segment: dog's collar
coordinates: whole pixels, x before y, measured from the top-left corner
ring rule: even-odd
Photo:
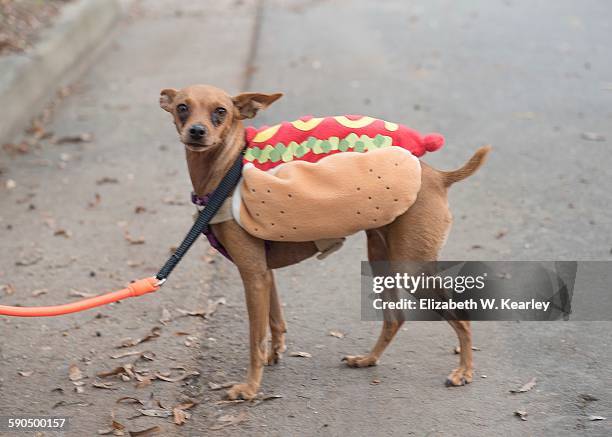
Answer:
[[[203,196],[199,196],[194,192],[191,193],[191,199],[192,203],[196,205],[196,206],[205,207],[208,203],[214,191],[211,193],[207,194]]]

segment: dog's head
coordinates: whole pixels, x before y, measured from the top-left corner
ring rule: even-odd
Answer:
[[[208,85],[194,85],[180,90],[172,89],[165,89],[161,91],[160,100],[160,107],[173,115],[175,124],[181,140],[189,151],[200,152],[211,150],[223,144],[228,134],[244,119],[254,117],[260,109],[264,109],[282,96],[282,93],[269,94],[255,93],[245,93],[232,97],[222,90]]]

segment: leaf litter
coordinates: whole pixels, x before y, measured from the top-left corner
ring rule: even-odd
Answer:
[[[527,392],[533,389],[536,385],[537,380],[534,376],[526,383],[520,387],[516,389],[514,389],[508,390],[512,393],[522,393]]]
[[[248,419],[248,414],[246,411],[242,411],[235,415],[231,415],[229,414],[220,416],[217,420],[217,424],[210,427],[211,430],[219,430],[229,426],[237,425],[238,424],[244,422]]]
[[[132,347],[137,345],[160,337],[161,333],[161,327],[155,326],[151,330],[148,334],[143,337],[137,339],[127,338],[122,340],[120,345],[116,348],[123,348]]]
[[[69,378],[72,382],[79,381],[85,378],[85,377],[82,372],[76,364],[72,364],[69,368]]]
[[[521,410],[516,410],[515,412],[514,410],[514,415],[518,417],[523,421],[527,421],[528,412]]]
[[[301,351],[294,351],[289,354],[290,357],[297,357],[306,358],[310,358],[313,356],[310,353]]]
[[[223,297],[214,300],[209,299],[206,308],[193,310],[187,310],[178,308],[176,309],[181,315],[176,317],[190,316],[201,317],[205,319],[211,316],[217,309],[221,305],[225,305],[227,300]]]

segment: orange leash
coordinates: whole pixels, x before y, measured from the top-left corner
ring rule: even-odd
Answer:
[[[86,310],[128,298],[140,296],[152,292],[157,291],[160,287],[160,282],[155,276],[138,280],[130,284],[127,288],[74,302],[66,304],[53,306],[29,307],[17,307],[0,305],[0,316],[37,317],[57,316]]]

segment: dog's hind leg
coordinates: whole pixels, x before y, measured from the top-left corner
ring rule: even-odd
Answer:
[[[285,341],[286,325],[281,305],[280,299],[278,295],[274,278],[271,270],[270,274],[272,275],[270,291],[270,304],[269,323],[271,334],[271,347],[268,353],[267,364],[269,365],[278,363],[283,353],[286,349]]]
[[[472,382],[473,374],[472,340],[471,331],[471,325],[470,321],[454,320],[448,320],[448,321],[454,329],[458,337],[460,345],[458,350],[460,357],[459,367],[453,370],[447,378],[446,383],[447,386],[460,386]]]
[[[387,226],[387,240],[390,261],[436,261],[444,244],[452,223],[452,217],[448,208],[447,195],[447,190],[440,172],[424,164],[422,168],[422,187],[416,202],[408,211]],[[456,386],[471,382],[473,370],[471,331],[470,322],[452,319],[446,319],[457,334],[460,346],[460,359],[459,366],[451,372],[446,381],[447,385]]]
[[[400,311],[392,311],[385,309],[383,325],[381,333],[374,347],[367,355],[345,356],[342,360],[346,362],[349,367],[362,367],[373,366],[377,364],[379,359],[402,325],[404,321]],[[383,230],[376,229],[366,231],[368,244],[368,257],[369,261],[384,261],[388,260],[388,254],[386,242],[383,234]]]

